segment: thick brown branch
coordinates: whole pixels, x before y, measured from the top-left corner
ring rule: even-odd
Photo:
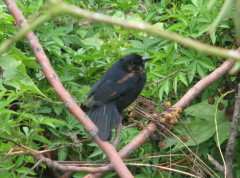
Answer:
[[[93,136],[95,136],[97,132],[97,129],[93,123],[89,119],[85,113],[81,110],[71,97],[63,87],[56,74],[50,65],[49,61],[45,54],[36,37],[31,31],[30,33],[26,35],[27,39],[28,39],[36,57],[38,60],[51,85],[52,85],[56,92],[61,98],[68,108],[85,127],[88,132]],[[173,107],[177,107],[186,108],[193,99],[205,88],[210,85],[227,72],[234,64],[234,62],[229,60],[224,62],[223,65],[218,68],[212,73],[208,76],[201,80],[191,89],[184,95],[180,101],[176,103]],[[120,176],[131,177],[129,170],[125,166],[122,161],[116,153],[116,150],[107,142],[102,142],[97,136],[94,139],[104,151],[111,161],[111,163],[119,174]],[[151,134],[155,131],[156,127],[156,122],[150,122],[149,124],[138,136],[122,149],[118,152],[121,157],[126,157],[134,151],[140,146],[145,143]],[[26,21],[19,10],[17,8],[14,1],[9,0],[5,0],[5,2],[8,6],[10,11],[16,19],[20,27],[23,28],[27,25]],[[104,171],[108,170],[108,171],[112,170],[112,167],[108,166],[105,166]]]

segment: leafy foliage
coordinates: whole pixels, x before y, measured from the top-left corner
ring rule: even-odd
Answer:
[[[215,111],[217,106],[216,105],[210,105],[207,100],[204,100],[203,102],[193,105],[189,107],[185,110],[185,115],[186,113],[185,119],[183,122],[184,125],[188,125],[188,126],[190,130],[191,136],[188,136],[188,140],[184,145],[180,142],[178,142],[172,150],[173,152],[185,147],[186,146],[193,146],[198,145],[204,142],[214,136],[215,141],[216,139],[216,131],[214,119]],[[225,111],[223,110],[217,112],[217,122],[218,130],[220,138],[219,137],[220,143],[221,143],[227,139],[230,133],[230,125],[229,121],[226,120]],[[179,125],[175,128],[176,133],[180,135],[189,135],[189,130],[185,128],[184,128],[180,125]],[[169,147],[173,144],[171,139],[165,148]],[[225,100],[224,104],[226,105],[227,103]],[[220,131],[224,130],[224,132]],[[177,139],[172,138],[175,140]]]
[[[75,98],[80,105],[84,107],[84,101],[90,88],[117,59],[129,53],[138,53],[145,56],[150,56],[155,59],[147,64],[148,84],[152,83],[180,69],[187,69],[179,72],[159,83],[143,90],[142,95],[151,99],[160,104],[164,101],[176,102],[186,91],[200,79],[206,76],[223,62],[216,57],[206,55],[154,36],[150,36],[144,33],[115,26],[92,22],[63,15],[55,18],[41,25],[35,31],[54,68],[57,72],[64,85]],[[85,140],[88,136],[81,125],[65,108],[47,82],[34,57],[26,40],[22,39],[4,55],[0,57],[0,114],[1,118],[0,131],[2,137],[10,138],[17,142],[37,150],[48,149],[58,146],[65,146],[52,154],[53,158],[60,160],[87,160],[106,159],[102,152],[94,143]],[[87,9],[100,12],[117,18],[150,23],[157,27],[196,39],[202,42],[227,48],[232,47],[235,34],[232,20],[224,19],[215,32],[206,33],[218,14],[223,2],[218,0],[211,10],[207,11],[207,0],[194,0],[128,1],[96,0],[73,1],[68,0],[68,2]],[[186,135],[188,139],[184,146],[175,136],[167,140],[165,149],[160,149],[155,141],[149,141],[133,153],[132,157],[141,158],[150,155],[164,154],[170,149],[175,152],[184,151],[186,144],[193,150],[199,149],[199,155],[205,162],[207,153],[212,153],[219,159],[218,151],[215,142],[215,132],[214,115],[215,105],[208,105],[206,98],[215,97],[233,88],[237,79],[236,77],[225,77],[218,81],[203,92],[186,111],[182,123],[175,127],[174,133],[179,136]],[[27,172],[34,163],[33,157],[23,155],[17,155],[3,160],[0,164],[0,175],[7,177],[18,177]],[[0,31],[0,43],[14,34],[17,28],[14,24],[14,20],[7,12],[6,6],[0,1],[1,26]],[[36,16],[46,13],[44,0],[16,1],[26,17],[31,20]],[[220,143],[224,145],[229,134],[229,122],[226,117],[227,108],[233,106],[233,95],[228,101],[224,101],[225,110],[217,112],[218,127],[220,136]],[[125,145],[141,131],[136,127],[130,127],[122,131],[119,149]],[[131,168],[136,177],[159,177],[157,169],[149,167]],[[15,144],[0,140],[0,149],[2,154],[7,153]],[[70,132],[83,142],[82,148],[72,144],[72,139],[65,134]],[[157,164],[164,161],[169,162],[169,158],[158,159],[142,159],[143,163]],[[37,177],[45,166],[40,166],[39,168],[28,174]],[[237,152],[234,169],[236,174],[239,167],[239,155]],[[74,177],[81,177],[82,173],[76,173]],[[168,177],[169,173],[164,171],[162,175]],[[115,173],[108,173],[109,178]],[[172,162],[180,158],[172,158]],[[182,175],[174,173],[174,177]],[[130,124],[124,120],[125,125]]]

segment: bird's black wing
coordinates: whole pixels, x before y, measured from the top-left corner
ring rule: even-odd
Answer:
[[[95,84],[89,94],[89,97],[93,96],[94,101],[96,104],[97,106],[98,104],[100,105],[112,100],[120,96],[124,93],[134,88],[142,76],[142,75],[138,73],[134,73],[134,74],[127,76],[126,75],[128,74],[122,75],[120,76],[122,77],[115,78],[111,77],[113,78],[104,79],[104,78]]]
[[[99,88],[101,84],[103,79],[102,79],[97,82],[95,84],[91,89],[89,93],[88,94],[87,98],[90,98],[92,95],[93,97],[93,95],[98,88]]]

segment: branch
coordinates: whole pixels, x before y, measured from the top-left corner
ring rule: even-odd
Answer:
[[[120,177],[133,177],[132,175],[117,153],[116,149],[109,142],[103,141],[97,136],[98,129],[92,122],[88,116],[82,111],[78,105],[71,96],[66,90],[63,86],[56,73],[52,67],[50,63],[48,58],[34,33],[31,31],[25,35],[30,44],[30,46],[37,60],[41,66],[44,73],[49,82],[57,94],[65,104],[70,112],[79,120],[84,127],[87,132],[92,136],[94,141],[98,144],[103,151],[109,158],[112,165]],[[18,24],[21,29],[30,28],[25,18],[21,12],[18,8],[14,0],[4,0],[4,1],[8,8],[10,12],[16,20]]]
[[[41,154],[47,151],[37,151],[26,146],[18,143],[11,139],[3,137],[0,137],[0,139],[9,141],[19,146],[16,150],[18,151],[22,150],[22,154],[27,154],[35,158],[37,162],[34,164],[35,165],[20,178],[22,178],[26,176],[38,166],[38,165],[43,164],[47,165],[49,168],[53,168],[59,171],[70,172],[68,171],[77,172],[86,172],[97,173],[105,171],[106,167],[86,167],[91,165],[94,166],[101,166],[105,164],[101,163],[99,165],[96,161],[92,161],[92,163],[81,161],[54,161],[46,157]],[[181,173],[187,175],[195,177],[198,177],[193,174],[175,169],[171,168],[171,166],[163,166],[150,164],[134,163],[126,163],[126,165],[137,166],[141,166],[159,168],[166,170],[168,170]],[[135,161],[145,159],[149,159],[162,157],[177,156],[185,156],[182,154],[172,154],[170,155],[157,155],[139,158],[135,159],[125,160],[126,161]],[[182,160],[172,164],[177,164],[184,161],[182,161]],[[29,150],[25,152],[24,153],[25,149]],[[107,162],[102,160],[101,160],[101,162]],[[189,157],[186,158],[189,159]],[[186,159],[185,157],[184,160]],[[76,166],[81,166],[79,167]]]
[[[180,44],[193,49],[199,52],[204,53],[205,53],[223,58],[228,58],[232,60],[239,61],[240,59],[240,54],[234,50],[230,50],[206,44],[190,38],[184,37],[175,33],[169,32],[165,30],[158,28],[155,27],[146,23],[137,22],[133,21],[122,20],[106,15],[99,13],[93,12],[67,4],[62,1],[60,2],[57,0],[50,0],[48,1],[52,4],[51,7],[59,8],[63,12],[67,13],[74,16],[80,17],[84,17],[91,20],[119,26],[130,29],[133,29],[148,33],[154,35],[158,36],[164,39],[179,43]]]
[[[147,24],[116,19],[102,14],[91,12],[65,4],[65,3],[54,0],[52,0],[53,5],[51,6],[57,7],[61,7],[63,11],[76,16],[82,16],[92,20],[113,24],[132,29],[136,29],[142,31],[159,36],[165,39],[177,42],[181,44],[189,47],[201,52],[203,52],[221,57],[227,57],[231,59],[238,60],[240,59],[240,54],[232,50],[228,50],[211,46],[204,44],[192,39],[183,37],[174,33],[172,33],[153,27]],[[76,104],[67,92],[63,90],[65,92],[61,92],[63,87],[62,84],[58,84],[59,80],[55,72],[47,69],[51,67],[47,57],[43,54],[41,46],[35,44],[31,39],[36,40],[34,35],[31,31],[27,36],[30,42],[31,46],[34,50],[34,54],[39,61],[43,69],[46,74],[49,81],[56,91],[59,96],[63,96],[62,99],[69,109],[80,121],[85,127],[88,132],[93,136],[97,134],[96,128],[89,119],[83,112],[81,109],[76,106]],[[193,99],[205,88],[210,85],[223,75],[233,66],[234,62],[232,61],[225,61],[222,66],[218,68],[211,74],[200,81],[182,97],[183,98],[172,107],[177,107],[186,108],[191,101]],[[126,157],[134,151],[140,146],[147,141],[148,137],[155,131],[156,127],[156,122],[150,122],[149,124],[138,136],[122,149],[119,152],[119,156]],[[99,145],[105,147],[107,151],[108,149],[113,153],[110,146],[106,143],[102,142],[98,137],[93,138]],[[106,170],[112,170],[112,168],[108,165]],[[19,23],[19,24],[22,29],[25,26]],[[112,159],[114,161],[114,156],[110,155]],[[115,164],[115,168],[120,166],[117,164]],[[8,0],[5,0],[6,3],[12,1]],[[27,24],[25,20],[23,24]],[[44,56],[42,60],[40,56]],[[122,163],[122,159],[118,160]],[[106,151],[105,153],[109,155]],[[33,35],[33,38],[30,37]]]
[[[4,137],[0,137],[0,139],[5,140],[11,142],[20,147],[22,147],[27,150],[32,152],[36,152],[34,153],[38,152],[33,149],[24,145],[20,144],[9,138]],[[7,155],[9,154],[5,155],[5,156],[9,156]],[[22,151],[22,150],[21,149],[21,151]]]
[[[54,168],[58,170],[64,171],[83,172],[89,172],[93,173],[102,172],[107,168],[95,167],[84,167],[80,165],[82,164],[78,165],[82,167],[71,166],[65,165],[60,164],[63,162],[59,161],[54,161],[42,155],[46,152],[50,150],[47,150],[37,151],[31,148],[24,145],[20,144],[9,138],[1,137],[0,138],[0,139],[8,141],[13,143],[20,147],[15,147],[10,150],[13,150],[13,153],[20,154],[24,154],[29,155],[35,158],[37,162],[34,165],[26,174],[26,175],[22,176],[23,177],[27,175],[28,173],[32,171],[40,164],[44,164],[48,166],[50,168]],[[7,154],[4,156],[15,155],[13,154]],[[62,147],[57,147],[60,148]],[[83,163],[82,165],[84,165]],[[89,163],[88,165],[90,165]]]
[[[234,63],[234,62],[230,60],[226,60],[221,66],[216,69],[210,74],[198,82],[172,107],[174,108],[181,107],[179,108],[185,109],[195,97],[197,97],[202,91],[213,83],[226,73],[233,67]],[[145,128],[129,143],[118,152],[119,154],[122,158],[126,158],[128,156],[148,140],[149,136],[156,130],[157,124],[156,122],[151,121],[146,128]],[[103,175],[101,174],[90,174],[85,177],[88,178],[96,177],[100,177]],[[108,166],[108,171],[112,170],[110,166]],[[235,51],[240,52],[240,48],[239,48]]]
[[[126,28],[138,30],[144,32],[161,37],[161,38],[172,41],[193,49],[201,53],[205,53],[223,58],[228,58],[236,61],[240,61],[240,54],[235,51],[209,45],[196,40],[190,38],[184,37],[175,33],[169,32],[165,30],[155,27],[146,23],[137,22],[133,21],[122,20],[109,16],[99,13],[93,12],[76,7],[63,2],[58,0],[49,0],[49,6],[55,8],[49,8],[48,13],[31,22],[31,26],[21,30],[9,40],[6,41],[0,45],[0,55],[8,48],[18,40],[30,31],[49,19],[58,14],[64,12],[74,16],[80,17],[84,17],[91,20],[120,26]],[[8,10],[11,11],[12,7]]]
[[[193,177],[195,177],[199,178],[200,177],[193,174],[183,171],[169,167],[157,165],[150,164],[136,163],[126,163],[126,165],[138,166],[151,167],[157,168],[165,170],[167,170],[180,173],[183,174]]]
[[[29,170],[22,176],[20,177],[23,178],[24,178],[32,171],[39,165],[44,161],[44,158],[41,159],[36,162],[38,163],[35,163],[33,167]]]
[[[229,136],[227,145],[225,154],[226,168],[226,175],[228,178],[232,178],[233,177],[232,170],[232,165],[235,148],[235,142],[237,133],[237,129],[240,117],[240,82],[238,85],[238,93],[236,97],[233,116],[231,123],[231,127],[230,136]]]
[[[208,154],[208,159],[216,168],[217,169],[221,172],[224,173],[224,168],[221,164],[220,165],[218,161],[214,159],[211,155]]]

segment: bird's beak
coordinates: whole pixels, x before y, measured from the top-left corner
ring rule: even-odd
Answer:
[[[154,58],[146,57],[142,57],[143,62],[146,62],[153,59]]]

